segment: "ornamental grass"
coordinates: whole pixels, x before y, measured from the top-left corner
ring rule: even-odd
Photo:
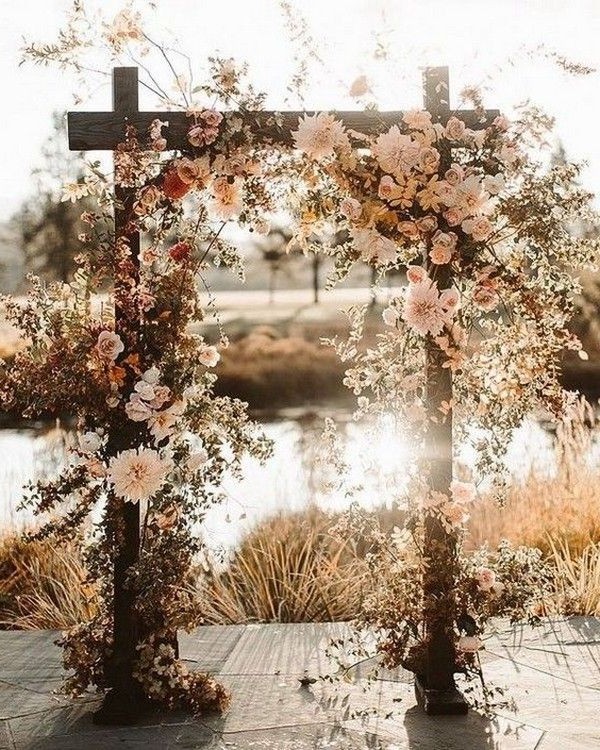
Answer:
[[[206,623],[283,622],[350,620],[358,613],[369,579],[365,558],[366,548],[360,539],[343,540],[329,531],[339,519],[312,506],[305,512],[277,515],[259,524],[242,541],[232,560],[225,566],[211,566],[207,572],[199,573],[198,584],[202,601],[202,612]],[[534,470],[509,489],[505,507],[500,509],[491,498],[484,498],[475,505],[470,521],[469,546],[474,548],[487,541],[493,547],[504,537],[514,544],[540,547],[553,570],[553,592],[545,603],[546,615],[600,615],[600,470],[589,458],[598,437],[599,423],[589,406],[581,403],[572,420],[559,427],[554,440],[555,470],[551,473]],[[84,586],[85,575],[80,546],[75,539],[59,547],[47,540],[26,543],[18,534],[8,535],[0,541],[0,627],[25,629],[48,628],[65,629],[90,617],[95,607],[93,592]],[[398,512],[382,509],[376,515],[382,529],[389,530],[399,523]]]
[[[278,515],[261,524],[244,539],[230,564],[223,570],[212,567],[204,577],[202,583],[203,615],[207,623],[348,621],[357,615],[368,578],[367,566],[354,540],[341,540],[329,532],[336,518],[312,507],[308,512],[289,515]]]
[[[0,539],[0,627],[8,629],[67,629],[90,618],[97,611],[93,589],[85,584],[86,575],[83,563],[81,546],[75,539],[58,546],[54,540],[26,541],[23,536],[12,534]]]
[[[319,401],[349,398],[349,393],[342,383],[345,367],[332,349],[297,335],[281,337],[273,327],[260,326],[235,342],[221,352],[221,360],[216,370],[218,377],[214,393],[239,398],[249,404],[252,409],[300,406],[311,402],[317,393]]]
[[[567,549],[572,557],[577,557],[583,554],[594,555],[593,545],[600,543],[600,470],[597,460],[592,460],[592,455],[597,448],[600,429],[600,421],[589,404],[582,400],[569,420],[558,426],[554,440],[554,470],[547,472],[534,468],[519,482],[515,482],[509,489],[504,507],[499,507],[492,498],[485,498],[474,507],[471,517],[469,542],[474,548],[486,541],[493,545],[504,537],[515,543],[539,548],[550,557],[560,556],[559,550]]]

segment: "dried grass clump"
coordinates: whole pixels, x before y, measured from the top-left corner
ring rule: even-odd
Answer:
[[[600,433],[600,426],[591,406],[582,400],[570,419],[559,425],[554,442],[556,461],[556,473],[551,475],[534,470],[521,482],[511,487],[504,507],[500,508],[492,498],[485,498],[474,507],[470,523],[470,544],[475,547],[487,541],[493,546],[504,537],[516,544],[538,547],[547,555],[553,555],[553,544],[566,545],[571,555],[578,556],[591,544],[600,543],[600,467],[589,460],[590,452]]]
[[[248,402],[251,408],[268,408],[294,406],[348,396],[349,392],[343,385],[344,366],[332,349],[297,336],[279,337],[273,329],[263,326],[235,342],[222,352],[222,357],[216,371],[218,376],[216,387],[218,394],[236,397]]]
[[[556,470],[552,475],[533,470],[523,481],[511,487],[505,507],[499,508],[491,498],[484,499],[474,510],[470,523],[470,545],[475,546],[488,541],[492,546],[504,537],[515,544],[537,547],[543,551],[553,573],[553,592],[544,603],[547,614],[600,616],[600,468],[597,461],[590,461],[590,454],[600,437],[600,423],[592,407],[582,399],[569,420],[559,425],[554,442]]]
[[[202,582],[203,613],[207,623],[342,621],[354,618],[359,610],[367,579],[367,565],[359,555],[353,542],[342,540],[328,532],[334,522],[332,517],[316,509],[312,509],[307,513],[276,516],[259,526],[244,539],[234,558],[225,570],[211,569]]]
[[[0,540],[0,627],[12,629],[67,629],[78,623],[89,619],[95,612],[94,592],[85,584],[86,574],[82,560],[81,547],[77,539],[58,546],[54,540],[28,541],[17,535],[9,535]]]
[[[549,559],[553,570],[553,592],[545,603],[546,614],[600,616],[600,544],[590,544],[579,554],[574,554],[567,543],[563,541],[557,541],[549,540],[551,551]]]

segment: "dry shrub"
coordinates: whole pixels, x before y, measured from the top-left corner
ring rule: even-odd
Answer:
[[[91,617],[95,610],[93,591],[85,583],[86,575],[82,560],[81,547],[76,539],[59,545],[54,540],[28,541],[16,534],[0,539],[0,627],[20,629],[66,629]]]
[[[297,336],[281,337],[271,328],[262,326],[222,350],[222,358],[216,371],[218,376],[216,390],[218,394],[236,397],[248,402],[251,408],[292,406],[341,397],[348,397],[349,392],[343,385],[344,366],[332,349]]]
[[[579,555],[591,544],[600,543],[600,468],[588,460],[591,448],[598,437],[599,425],[591,407],[582,400],[570,420],[558,426],[554,442],[557,473],[550,475],[533,469],[522,482],[516,483],[509,490],[505,506],[500,508],[492,498],[485,498],[474,508],[470,523],[470,545],[477,546],[487,541],[493,546],[503,537],[514,543],[537,547],[549,555],[553,554],[552,540],[567,546],[572,555]]]
[[[339,539],[328,532],[335,520],[330,516],[314,508],[307,512],[290,515],[277,515],[259,526],[245,538],[231,563],[222,572],[214,568],[204,577],[202,585],[203,613],[207,623],[342,621],[351,619],[358,613],[367,577],[367,567],[352,542]]]
[[[579,554],[574,554],[567,543],[563,541],[550,541],[551,553],[549,559],[554,569],[553,587],[554,591],[545,603],[547,614],[600,616],[600,544],[590,544]]]
[[[592,408],[583,399],[568,421],[558,427],[554,442],[556,472],[551,475],[534,470],[521,482],[510,488],[505,506],[501,508],[490,498],[485,498],[474,509],[470,523],[470,545],[477,546],[487,541],[494,546],[502,537],[514,543],[541,548],[553,570],[554,592],[545,603],[547,614],[600,616],[600,469],[596,463],[589,460],[590,451],[598,440],[600,424]]]

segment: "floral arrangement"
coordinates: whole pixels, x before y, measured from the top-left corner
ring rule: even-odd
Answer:
[[[92,530],[86,552],[87,569],[100,606],[94,618],[68,632],[63,640],[68,692],[79,695],[90,686],[103,689],[112,685],[114,561],[124,543],[123,516],[129,504],[140,504],[142,523],[138,560],[127,569],[127,587],[133,603],[138,641],[133,674],[147,698],[170,707],[183,706],[198,712],[226,708],[230,696],[210,675],[189,671],[177,656],[176,630],[193,628],[203,620],[192,574],[204,549],[197,532],[207,510],[222,499],[222,478],[239,475],[242,456],[250,455],[264,461],[271,447],[248,417],[245,403],[211,394],[221,348],[228,346],[225,334],[217,347],[194,331],[213,302],[210,291],[202,287],[203,271],[210,262],[243,273],[237,250],[221,234],[230,219],[258,231],[267,231],[263,216],[272,210],[280,166],[275,157],[264,167],[250,127],[237,115],[225,120],[215,107],[258,110],[262,101],[250,88],[242,90],[243,71],[228,60],[213,60],[207,79],[192,95],[204,103],[196,106],[182,88],[183,103],[189,119],[188,150],[167,154],[164,133],[169,123],[155,120],[146,134],[129,128],[115,155],[114,178],[103,173],[98,163],[89,163],[83,180],[65,187],[63,200],[93,199],[99,208],[82,214],[87,230],[82,236],[77,272],[70,284],[46,284],[33,276],[26,303],[5,299],[6,315],[27,343],[1,371],[0,392],[3,408],[28,418],[65,415],[77,428],[67,464],[56,478],[31,485],[27,501],[46,520],[38,534],[70,538],[74,528],[91,519]],[[125,11],[104,28],[103,40],[117,57],[126,43],[145,40],[137,18]],[[76,50],[87,46],[84,40],[69,34],[63,47],[44,50],[45,61],[77,60]],[[120,215],[121,231],[115,239],[112,228],[115,209]],[[75,21],[84,9],[77,3]],[[165,97],[162,104],[175,106]]]
[[[407,511],[405,525],[391,542],[375,534],[371,558],[375,581],[359,624],[375,630],[387,665],[402,665],[420,675],[426,674],[431,630],[444,630],[455,671],[475,670],[486,624],[491,616],[533,617],[543,591],[544,573],[539,554],[503,546],[495,553],[465,554],[462,549],[470,507],[476,500],[478,482],[494,486],[501,500],[504,477],[503,457],[513,431],[527,414],[541,413],[557,420],[573,407],[575,396],[560,385],[560,358],[566,349],[588,357],[568,327],[579,286],[576,273],[597,263],[598,242],[578,230],[595,221],[590,194],[578,185],[579,166],[571,164],[548,166],[538,157],[549,123],[536,111],[523,111],[512,124],[502,115],[487,123],[475,91],[470,93],[483,125],[472,130],[456,115],[437,123],[427,111],[407,111],[400,122],[375,134],[350,130],[332,114],[305,115],[294,134],[295,144],[305,155],[307,191],[298,207],[301,239],[310,244],[311,234],[334,225],[347,239],[325,250],[335,261],[334,281],[345,276],[356,262],[366,262],[378,270],[380,279],[404,269],[407,279],[382,312],[386,329],[372,345],[360,345],[367,307],[349,310],[352,330],[348,341],[331,341],[348,366],[345,383],[358,397],[357,417],[392,415],[410,436],[416,460],[407,490],[398,500]],[[451,418],[452,445],[470,444],[478,460],[471,481],[452,481],[446,492],[428,483],[428,450],[445,450],[427,437]],[[427,382],[426,353],[452,374],[453,390],[437,398]],[[354,515],[342,533],[356,532]]]

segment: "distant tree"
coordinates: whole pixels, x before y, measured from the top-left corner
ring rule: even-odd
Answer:
[[[276,226],[271,228],[268,234],[255,238],[253,245],[269,268],[268,290],[269,294],[269,303],[273,303],[276,283],[278,276],[282,273],[290,274],[292,260],[297,257],[301,252],[299,247],[293,243],[290,245],[293,235],[289,227],[282,226]]]
[[[62,116],[56,112],[53,116],[53,131],[43,147],[41,165],[32,171],[36,191],[13,217],[11,222],[21,243],[26,267],[45,278],[67,282],[74,271],[74,258],[82,247],[77,237],[84,229],[80,218],[85,201],[74,203],[61,201],[62,185],[67,181],[75,181],[78,177],[78,156],[68,151],[66,126]]]

